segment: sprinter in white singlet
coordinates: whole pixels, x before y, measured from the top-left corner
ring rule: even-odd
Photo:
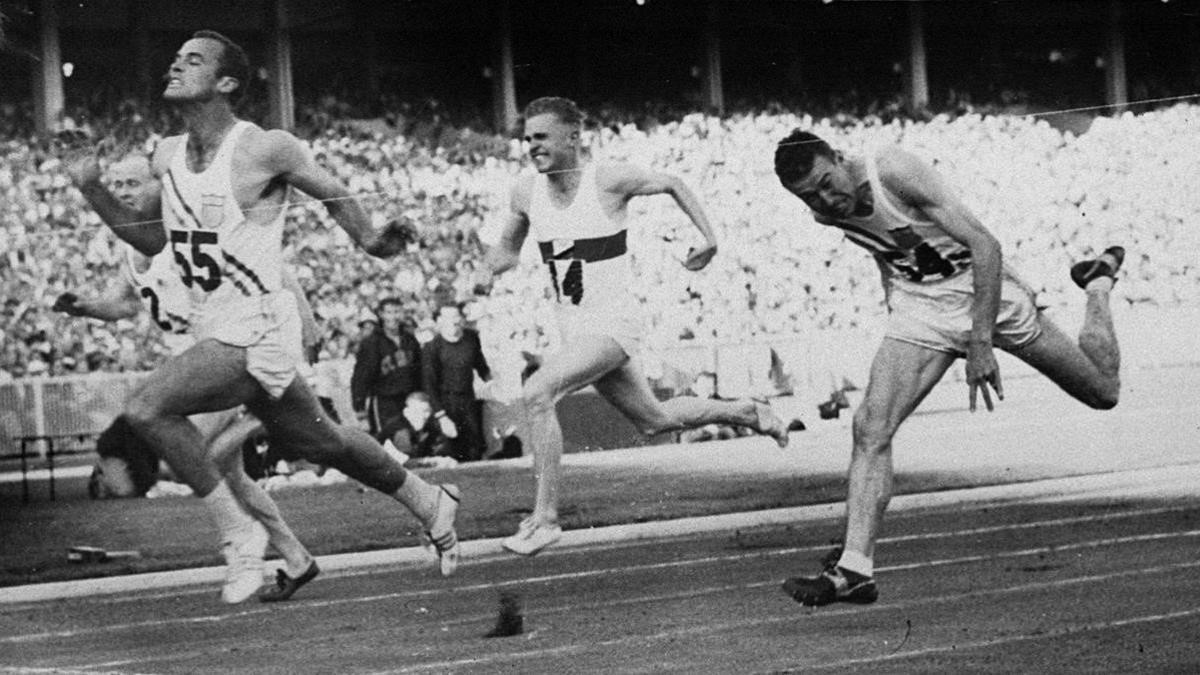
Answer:
[[[547,357],[523,387],[522,402],[528,414],[537,486],[534,511],[503,544],[509,551],[531,556],[562,537],[558,519],[560,464],[564,441],[554,406],[561,398],[590,384],[644,433],[651,434],[718,423],[745,426],[773,437],[782,448],[787,442],[786,428],[765,402],[749,400],[730,402],[681,396],[661,404],[653,395],[636,357],[642,329],[638,303],[630,291],[632,276],[626,244],[627,203],[635,196],[670,194],[704,237],[704,244],[690,251],[684,267],[695,272],[705,267],[718,250],[715,235],[697,198],[678,178],[627,164],[589,163],[580,146],[582,113],[571,100],[550,97],[534,100],[525,110],[525,138],[537,174],[520,177],[511,192],[511,214],[498,244],[487,251],[484,261],[497,274],[516,266],[524,240],[531,235],[536,242],[556,299],[556,310],[564,345]]]
[[[835,602],[868,603],[877,600],[873,555],[881,520],[890,498],[893,477],[892,442],[895,433],[957,358],[965,358],[970,411],[974,411],[980,393],[988,410],[993,410],[992,391],[1002,400],[1003,390],[993,347],[1002,348],[1038,369],[1068,393],[1092,408],[1110,409],[1119,399],[1119,351],[1109,307],[1110,292],[1125,253],[1120,246],[1109,247],[1099,257],[1075,264],[1070,276],[1088,294],[1084,326],[1075,342],[1038,310],[1032,291],[1004,264],[999,243],[924,160],[893,146],[861,157],[843,157],[819,137],[799,129],[778,143],[774,167],[783,187],[806,203],[818,223],[840,228],[851,241],[870,250],[880,267],[889,315],[885,337],[875,357],[864,399],[854,416],[844,547],[827,557],[826,569],[816,577],[793,577],[784,581],[783,590],[803,605],[817,606]]]
[[[218,32],[200,31],[182,45],[169,68],[163,97],[182,112],[186,133],[163,140],[155,150],[151,167],[161,183],[160,212],[138,212],[123,205],[102,185],[95,153],[73,152],[64,165],[85,197],[115,234],[148,257],[167,250],[194,303],[191,325],[198,343],[159,368],[127,402],[124,413],[136,433],[156,448],[178,476],[203,497],[216,523],[231,569],[262,555],[268,537],[262,527],[242,509],[226,509],[227,484],[206,457],[203,440],[188,415],[245,406],[266,426],[272,444],[295,449],[305,459],[334,468],[401,501],[419,519],[439,556],[443,575],[455,571],[459,549],[454,524],[459,497],[456,486],[433,486],[405,470],[366,433],[334,424],[296,371],[293,355],[300,337],[296,301],[282,286],[281,226],[288,193],[294,187],[323,202],[333,219],[369,254],[387,258],[404,250],[412,234],[396,222],[376,231],[356,200],[331,175],[319,168],[301,142],[285,130],[265,130],[236,118],[233,102],[249,82],[249,62],[242,48]]]
[[[234,409],[189,416],[204,438],[210,458],[227,481],[233,499],[266,529],[270,546],[284,558],[285,568],[277,573],[276,583],[259,595],[266,602],[285,600],[320,573],[316,561],[286,523],[273,499],[245,473],[241,452],[242,443],[262,426],[253,416]],[[128,247],[122,267],[121,281],[104,295],[88,299],[66,292],[55,302],[54,309],[72,315],[110,321],[135,318],[143,307],[163,334],[164,341],[172,355],[179,355],[196,343],[190,331],[191,299],[166,252],[150,258]],[[109,186],[115,198],[129,209],[142,210],[150,201],[158,198],[159,183],[153,178],[148,160],[140,156],[130,156],[108,167]],[[124,486],[132,485],[129,466],[119,457],[100,457],[92,479],[103,485]],[[306,344],[316,339],[312,312],[290,273],[285,273],[284,282],[295,294],[305,326]],[[241,597],[249,587],[258,588],[253,573],[229,575],[232,585],[222,591],[227,601]],[[261,579],[261,561],[255,561],[258,573]],[[304,355],[297,353],[292,358],[302,360]]]

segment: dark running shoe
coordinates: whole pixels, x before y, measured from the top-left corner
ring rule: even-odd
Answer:
[[[275,585],[264,590],[259,596],[261,602],[276,602],[288,600],[299,589],[317,576],[321,570],[314,559],[305,571],[296,578],[292,578],[282,569],[277,570]]]
[[[1070,274],[1072,279],[1081,289],[1085,289],[1090,282],[1098,278],[1107,276],[1116,281],[1116,274],[1122,265],[1125,253],[1124,247],[1113,246],[1106,249],[1103,253],[1115,260],[1115,265],[1103,256],[1077,263],[1071,267]]]
[[[856,604],[870,604],[877,600],[878,592],[875,580],[839,567],[831,561],[817,577],[794,577],[786,579],[782,585],[782,590],[796,601],[806,606],[822,606],[837,602],[846,602]]]
[[[439,486],[437,506],[433,522],[424,533],[424,539],[435,551],[439,559],[441,575],[448,577],[455,573],[458,565],[461,549],[455,529],[456,518],[461,498],[460,488],[453,484],[444,484]]]

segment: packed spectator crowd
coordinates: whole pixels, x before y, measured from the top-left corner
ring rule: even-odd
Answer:
[[[781,189],[772,171],[774,145],[795,126],[807,127],[849,153],[894,141],[932,161],[1002,242],[1007,259],[1051,306],[1067,303],[1069,263],[1110,243],[1121,242],[1134,254],[1115,296],[1128,303],[1193,304],[1200,300],[1197,221],[1200,202],[1191,183],[1200,172],[1200,106],[1181,105],[1148,112],[1096,118],[1084,135],[1059,131],[1038,116],[956,114],[909,121],[893,115],[812,119],[779,109],[717,118],[696,113],[643,125],[609,110],[584,138],[595,157],[634,161],[679,174],[698,192],[719,232],[721,252],[703,273],[687,273],[680,263],[697,238],[686,218],[666,196],[633,201],[630,240],[651,350],[669,348],[684,340],[737,341],[866,324],[884,312],[876,268],[865,252],[848,245],[837,231],[815,224],[800,203]],[[392,116],[373,124],[340,123],[336,99],[301,108],[314,157],[358,195],[378,224],[396,218],[413,225],[419,237],[401,257],[383,262],[356,251],[319,205],[298,194],[290,210],[284,246],[323,326],[323,359],[340,359],[352,354],[361,318],[385,296],[403,298],[418,339],[433,335],[433,308],[445,302],[465,302],[467,315],[479,330],[496,369],[521,368],[520,352],[539,353],[555,343],[544,278],[533,262],[497,280],[490,290],[478,269],[482,248],[506,217],[507,188],[523,167],[520,142],[425,118]],[[49,308],[59,293],[84,289],[97,293],[116,279],[121,247],[73,188],[49,145],[30,134],[27,107],[5,103],[0,115],[0,378],[150,368],[167,353],[146,318],[107,325],[54,314]],[[68,114],[68,119],[100,139],[110,158],[129,151],[146,152],[171,126],[171,117],[129,98],[98,113]]]

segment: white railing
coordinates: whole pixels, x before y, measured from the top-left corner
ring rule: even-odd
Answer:
[[[865,385],[872,355],[880,338],[882,325],[855,330],[823,330],[800,334],[758,339],[749,343],[691,343],[646,354],[645,363],[647,375],[671,390],[686,387],[697,372],[716,372],[720,395],[731,397],[786,391],[810,403],[825,397],[845,376],[860,387]],[[13,439],[22,436],[49,436],[95,433],[107,427],[132,389],[147,373],[99,373],[48,378],[24,379],[0,385],[0,456],[18,454]],[[1200,307],[1118,307],[1113,312],[1121,344],[1123,368],[1150,368],[1200,363],[1195,334],[1200,322]],[[1075,334],[1082,317],[1082,307],[1055,311],[1055,319],[1068,334]],[[1007,378],[1033,374],[1030,368],[1010,357],[1002,357],[1001,366]],[[335,403],[344,416],[349,409],[348,377],[341,382],[343,390],[335,393]],[[946,379],[961,379],[961,363]]]

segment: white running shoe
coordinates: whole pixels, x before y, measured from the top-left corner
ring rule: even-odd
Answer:
[[[460,490],[454,484],[444,484],[439,487],[437,510],[431,525],[424,535],[439,557],[441,575],[450,577],[457,569],[460,553],[460,548],[455,529],[455,522],[458,508],[461,498]]]
[[[513,535],[503,540],[502,546],[511,552],[526,556],[532,556],[561,539],[563,531],[559,525],[537,524],[525,519],[520,525],[517,532]]]
[[[227,563],[225,582],[222,589],[222,601],[228,604],[238,604],[253,596],[264,583],[264,559],[269,539],[268,532],[261,523],[254,521],[250,527],[235,534],[231,540],[224,544],[223,553]]]

